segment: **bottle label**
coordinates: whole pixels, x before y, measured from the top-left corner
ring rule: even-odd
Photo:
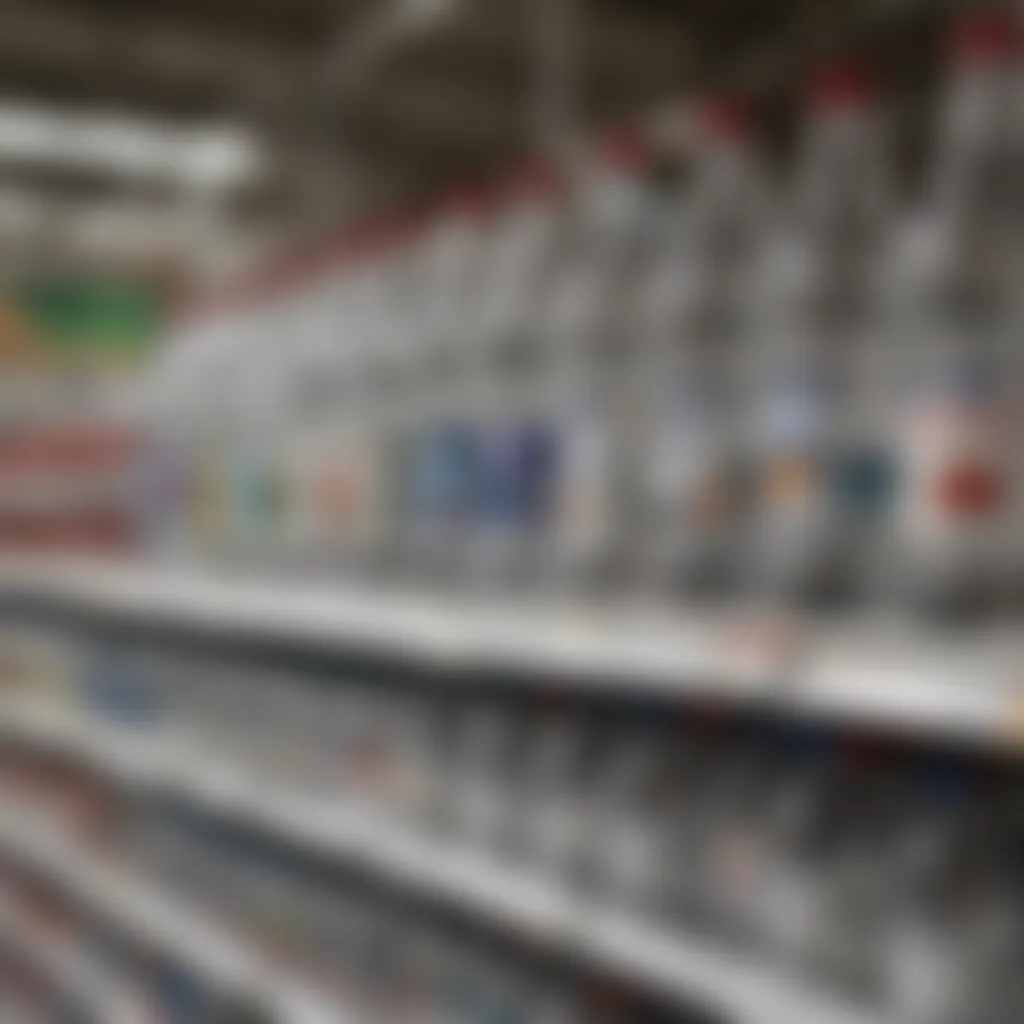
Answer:
[[[225,507],[225,478],[224,469],[219,459],[209,456],[197,462],[191,475],[189,491],[192,515],[200,534],[209,540],[218,537],[225,525],[225,518],[227,511]]]
[[[555,513],[561,543],[576,551],[593,550],[607,539],[611,524],[611,490],[612,456],[610,441],[606,428],[598,419],[595,410],[580,409],[563,420],[560,446],[563,456],[558,467],[557,502]]]
[[[824,437],[831,411],[838,396],[836,378],[822,366],[808,363],[783,370],[772,384],[764,412],[763,425],[765,439],[771,448],[782,450],[808,451],[818,448]]]
[[[689,528],[713,532],[729,524],[735,517],[737,501],[734,468],[731,464],[725,438],[726,401],[721,387],[710,374],[693,374],[669,384],[664,393],[656,397],[655,433],[648,473],[648,498],[653,504],[659,519],[666,517],[684,523]]]
[[[482,455],[480,476],[478,484],[481,494],[483,515],[488,523],[504,531],[527,534],[539,528],[550,520],[559,458],[559,437],[551,424],[541,419],[526,419],[491,431]]]
[[[1009,461],[1012,438],[1012,421],[1007,379],[996,363],[967,353],[923,375],[919,385],[912,390],[904,428],[906,489],[907,499],[905,509],[911,527],[926,537],[943,538],[968,535],[980,529],[989,529],[1008,508],[1010,484]]]
[[[828,446],[832,441],[831,430],[834,413],[839,395],[835,375],[819,363],[807,362],[783,370],[771,387],[762,416],[762,439],[766,448],[760,481],[762,501],[772,514],[806,515],[822,508],[829,488]]]
[[[879,444],[853,443],[836,452],[831,471],[831,488],[836,499],[838,510],[845,520],[854,524],[859,523],[878,522],[890,510],[896,490],[896,472],[892,455]]]
[[[411,497],[411,511],[415,519],[432,528],[447,532],[460,530],[470,522],[479,504],[480,476],[480,442],[478,433],[471,424],[452,422],[438,425],[423,438],[413,458]]]
[[[372,452],[343,447],[331,451],[312,481],[312,492],[308,498],[314,507],[313,514],[315,521],[322,524],[327,533],[335,538],[356,535],[365,536],[372,529],[377,517],[377,511],[374,499],[374,469]]]
[[[317,489],[315,500],[320,510],[320,516],[332,531],[345,528],[352,518],[354,509],[358,506],[360,499],[360,482],[354,466],[343,454],[334,453],[327,461],[316,483]]]
[[[261,536],[273,531],[281,525],[285,515],[288,496],[286,483],[278,467],[263,452],[241,457],[235,468],[232,503],[238,518],[238,524],[244,532],[251,532]]]

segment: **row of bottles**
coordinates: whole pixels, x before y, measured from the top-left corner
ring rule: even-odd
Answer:
[[[534,167],[501,192],[461,195],[438,215],[359,233],[331,266],[239,308],[220,309],[191,323],[154,380],[154,432],[165,479],[173,466],[177,516],[156,515],[161,544],[236,563],[307,573],[367,572],[441,582],[639,589],[700,599],[743,592],[796,601],[897,598],[925,605],[984,606],[1018,596],[1024,570],[1022,466],[1015,444],[1022,406],[1020,269],[1024,221],[1024,71],[1015,19],[987,10],[956,26],[924,180],[912,199],[896,182],[888,98],[858,62],[834,62],[813,78],[796,163],[782,175],[768,171],[753,115],[741,102],[720,97],[702,105],[685,179],[665,180],[642,133],[620,133],[597,144],[564,176]]]
[[[408,679],[385,667],[350,667],[120,627],[102,636],[56,620],[32,633],[37,654],[17,698],[79,725],[118,728],[158,749],[178,747],[189,764],[229,766],[251,791],[302,809],[329,835],[333,821],[439,864],[476,865],[559,892],[581,920],[633,922],[668,941],[697,942],[791,978],[796,990],[832,992],[905,1024],[1010,1024],[1020,1019],[1024,891],[1019,862],[1021,780],[1017,766],[838,731],[704,709],[677,710],[658,700],[553,694],[549,690]],[[208,822],[204,812],[146,798],[133,831],[149,870],[159,867],[197,898],[256,928],[284,928],[303,949],[339,905],[315,887],[312,870],[246,847],[233,828]],[[80,836],[107,837],[125,810],[79,764],[9,741],[0,760],[0,793],[73,823]],[[422,915],[400,926],[390,920],[392,943],[421,935]]]
[[[46,827],[84,858],[98,858],[195,913],[197,920],[213,920],[268,965],[338,1010],[331,1019],[383,1020],[413,1024],[626,1024],[703,1024],[708,1018],[660,1006],[614,981],[535,950],[529,941],[495,935],[481,923],[417,895],[385,890],[364,875],[303,857],[278,842],[180,805],[175,799],[124,791],[58,757],[14,746],[5,749],[0,767],[0,793],[7,808],[21,808],[28,828]],[[129,1006],[139,1024],[259,1024],[303,1017],[249,1016],[205,989],[187,969],[168,966],[93,922],[20,858],[0,859],[0,892],[28,915],[39,905],[50,913],[46,932],[78,947],[81,966],[109,979],[110,1006]]]
[[[190,973],[104,923],[70,897],[14,861],[0,860],[0,892],[5,920],[9,925],[0,958],[0,1011],[6,1024],[113,1024],[116,1020],[141,1024],[272,1024],[268,1019],[209,990]]]

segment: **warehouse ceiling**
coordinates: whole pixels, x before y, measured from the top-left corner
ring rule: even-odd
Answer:
[[[202,249],[212,223],[237,236],[239,224],[276,231],[317,224],[383,203],[429,196],[456,180],[492,172],[542,145],[567,124],[589,126],[655,109],[717,82],[732,81],[753,88],[773,87],[798,56],[830,49],[884,26],[887,32],[914,31],[940,4],[922,0],[205,0],[0,0],[0,254],[5,220],[25,233],[17,210],[43,207],[32,245],[17,243],[20,254],[42,250],[51,258],[69,246],[71,219],[101,211],[140,210],[136,234],[149,239],[144,211],[191,210],[181,221],[185,246]],[[25,144],[25,110],[33,117],[80,120],[92,133],[72,146]],[[138,127],[173,141],[162,149],[131,134]],[[103,241],[102,229],[84,238]]]

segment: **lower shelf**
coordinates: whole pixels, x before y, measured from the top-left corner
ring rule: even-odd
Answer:
[[[408,829],[358,810],[342,813],[296,793],[253,783],[232,767],[185,748],[179,740],[130,737],[108,726],[94,726],[61,717],[11,712],[0,717],[0,733],[71,754],[127,783],[171,791],[217,814],[245,823],[322,856],[358,863],[378,875],[455,903],[494,923],[585,959],[617,976],[631,979],[685,1006],[706,1005],[737,1024],[884,1024],[879,1016],[776,970],[674,932],[668,933],[610,908],[596,907],[554,882],[416,834]],[[128,901],[142,924],[166,930],[183,950],[219,967],[227,981],[252,976],[252,965],[242,966],[234,949],[196,936],[175,910],[158,911],[147,897]],[[104,894],[108,906],[116,907],[123,898],[115,884],[108,890],[91,875],[86,888]],[[86,869],[49,851],[63,870],[79,875]],[[0,845],[7,839],[0,819]]]
[[[353,1024],[347,1015],[262,962],[233,936],[179,904],[173,897],[115,867],[111,867],[86,850],[79,849],[61,833],[31,820],[30,814],[14,807],[0,809],[0,849],[49,877],[103,917],[117,923],[127,931],[162,948],[224,992],[261,1007],[276,1024]],[[130,1017],[112,1016],[109,1007],[97,1018],[107,1024],[132,1024]],[[73,979],[56,958],[52,964]]]

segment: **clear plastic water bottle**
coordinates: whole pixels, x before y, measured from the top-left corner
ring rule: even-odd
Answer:
[[[234,353],[240,333],[221,330],[209,343],[211,352],[190,369],[186,378],[195,390],[194,404],[189,410],[197,425],[197,433],[191,449],[188,489],[190,530],[200,558],[214,562],[226,560],[237,543],[237,519],[234,500],[233,471],[235,448],[245,397],[242,388],[233,385],[236,381],[233,369]],[[219,402],[214,399],[219,392],[222,396]],[[196,344],[207,344],[204,338]]]
[[[264,314],[266,318],[252,348],[255,365],[239,390],[238,409],[228,424],[224,489],[229,538],[227,544],[232,564],[264,572],[279,563],[290,495],[286,467],[286,433],[294,382],[294,360],[282,341],[289,333],[288,308],[281,305]]]
[[[571,240],[551,280],[540,329],[545,353],[523,391],[525,407],[533,406],[546,429],[549,448],[542,461],[550,480],[544,517],[532,552],[545,580],[557,588],[604,586],[619,573],[628,536],[628,519],[623,506],[625,469],[628,464],[624,430],[624,384],[631,355],[631,326],[626,314],[648,264],[657,210],[649,174],[654,151],[643,132],[623,132],[607,138],[583,165]]]
[[[414,234],[419,228],[415,224],[402,223],[388,230],[386,239],[368,274],[363,322],[355,338],[358,347],[356,373],[345,375],[344,384],[350,408],[349,421],[339,432],[340,446],[350,452],[354,478],[351,538],[356,559],[371,576],[394,572],[401,564],[403,548],[402,474],[405,470],[400,439],[407,424],[405,399],[415,382],[417,361],[424,345],[424,333],[417,329],[418,298],[426,276]]]
[[[465,390],[471,386],[471,370],[466,357],[467,305],[479,278],[481,256],[487,241],[487,223],[490,206],[482,189],[466,189],[455,198],[433,226],[419,257],[419,274],[404,330],[410,343],[407,396],[412,409],[406,420],[407,484],[405,491],[416,566],[437,584],[452,580],[462,557],[466,534],[472,526],[478,461],[478,433]]]
[[[996,15],[970,16],[956,29],[950,77],[940,115],[933,174],[925,202],[906,232],[899,267],[896,327],[898,393],[891,428],[897,441],[900,497],[895,520],[889,586],[918,606],[964,611],[1002,602],[1014,582],[1019,541],[1015,539],[1013,449],[1016,438],[1015,387],[1019,396],[1020,347],[1007,290],[1005,231],[1013,216],[1015,182],[1012,126],[1015,46],[1013,24]]]
[[[691,179],[660,225],[656,254],[642,286],[635,315],[639,334],[634,359],[638,382],[635,418],[640,449],[631,463],[638,497],[633,548],[637,553],[642,577],[692,595],[719,592],[735,579],[742,553],[740,525],[744,512],[742,451],[739,427],[740,388],[739,363],[752,338],[749,321],[749,279],[766,226],[765,185],[754,147],[751,118],[743,105],[729,96],[704,103],[697,118]]]
[[[530,549],[548,514],[553,470],[554,439],[550,424],[525,385],[536,379],[545,354],[539,323],[550,276],[559,267],[566,240],[567,208],[562,177],[550,166],[539,162],[522,168],[512,179],[492,231],[477,294],[469,303],[464,356],[469,371],[461,401],[476,429],[480,460],[476,479],[473,522],[467,536],[465,577],[476,585],[501,587],[523,573]]]
[[[284,424],[285,472],[293,497],[288,506],[283,541],[288,570],[307,578],[332,569],[332,527],[331,506],[326,500],[326,485],[334,459],[333,422],[338,412],[338,393],[337,366],[341,344],[336,317],[346,312],[344,280],[337,273],[315,284],[315,290],[306,297],[302,320],[290,346],[294,355],[293,390],[288,418]]]
[[[749,428],[754,458],[755,517],[752,528],[752,576],[755,588],[788,600],[819,602],[847,594],[858,560],[859,532],[883,518],[889,482],[885,456],[873,437],[858,437],[857,427],[872,422],[860,410],[871,389],[871,369],[879,341],[872,314],[874,270],[891,224],[892,206],[881,109],[868,71],[858,63],[840,62],[822,69],[812,84],[810,108],[791,196],[765,250],[764,291],[757,302],[765,334],[754,363]]]

